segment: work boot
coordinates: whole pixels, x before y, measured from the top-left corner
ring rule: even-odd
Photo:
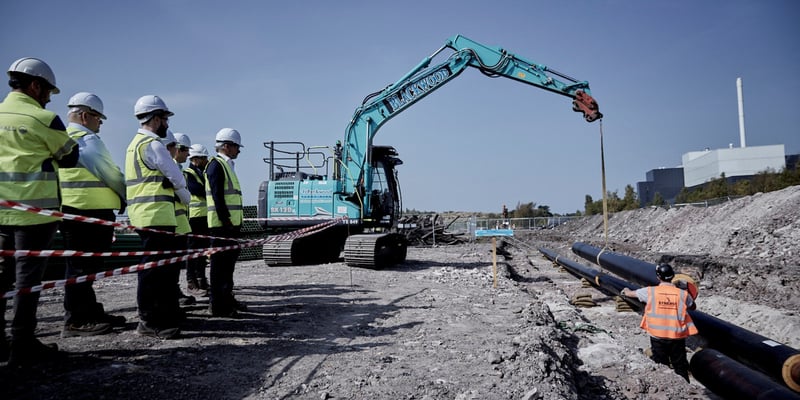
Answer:
[[[89,322],[81,324],[69,323],[64,325],[60,337],[65,338],[81,336],[93,336],[105,334],[112,330],[112,326],[110,323],[94,322]]]
[[[143,321],[139,321],[136,332],[141,335],[145,336],[154,337],[162,339],[172,339],[177,337],[180,332],[180,328],[176,327],[157,327],[149,324]]]
[[[180,293],[179,294],[179,302],[180,306],[187,306],[192,305],[196,303],[196,298],[193,296],[187,295],[182,293],[182,292]]]
[[[124,327],[126,323],[126,319],[124,316],[118,315],[107,314],[103,314],[97,318],[97,322],[110,324],[113,327]]]
[[[198,279],[191,279],[187,281],[187,291],[192,294],[203,297],[208,297],[207,289],[201,289]]]
[[[57,361],[65,358],[66,354],[58,351],[57,344],[45,344],[34,338],[19,340],[12,340],[10,348],[10,354],[8,364],[9,367],[18,368],[24,368],[32,366],[36,364]]]

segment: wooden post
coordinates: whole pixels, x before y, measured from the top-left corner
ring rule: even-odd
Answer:
[[[493,288],[497,288],[497,260],[496,241],[496,237],[492,236],[492,250],[493,272]]]

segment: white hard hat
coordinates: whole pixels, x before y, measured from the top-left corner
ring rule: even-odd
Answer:
[[[48,83],[52,86],[51,93],[57,94],[61,91],[57,88],[55,76],[51,68],[43,61],[39,59],[30,57],[26,57],[16,60],[9,68],[8,73],[10,77],[12,72],[16,72],[44,79]]]
[[[189,149],[189,158],[200,157],[206,157],[206,159],[209,155],[206,147],[200,144],[192,144]]]
[[[181,133],[175,133],[174,136],[176,141],[178,145],[182,146],[187,147],[187,148],[191,146],[191,141],[187,134]]]
[[[141,123],[147,122],[151,117],[151,113],[158,111],[164,112],[168,117],[174,115],[168,108],[163,100],[159,97],[155,95],[145,95],[138,99],[134,107],[134,114]]]
[[[169,144],[177,143],[177,141],[174,134],[173,133],[170,129],[167,129],[165,137],[157,140],[161,141],[165,146],[171,145]]]
[[[75,107],[82,106],[87,107],[100,115],[102,119],[106,119],[106,117],[103,113],[103,103],[99,97],[91,93],[85,92],[79,92],[72,96],[69,100],[67,106],[70,107]]]
[[[222,128],[216,135],[215,141],[218,143],[231,142],[241,147],[245,147],[241,143],[241,137],[238,131],[234,129],[228,128]]]

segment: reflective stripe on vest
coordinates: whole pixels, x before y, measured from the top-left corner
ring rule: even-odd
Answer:
[[[138,132],[129,145],[126,152],[126,164],[125,171],[128,214],[132,225],[141,227],[152,226],[176,226],[174,192],[173,188],[164,188],[162,184],[166,178],[159,170],[151,169],[144,164],[144,150],[155,138],[139,133]]]
[[[206,217],[208,213],[206,197],[202,197],[192,194],[191,197],[189,207],[189,218]],[[197,173],[196,171],[191,168],[184,169],[186,180],[193,179],[201,186],[205,186],[204,181]]]
[[[676,339],[685,338],[698,332],[688,312],[686,304],[687,298],[687,291],[668,285],[648,287],[648,297],[640,327],[646,330],[651,336],[668,339]]]
[[[73,168],[60,168],[58,172],[61,190],[62,200],[62,205],[84,210],[109,209],[119,209],[121,205],[119,196],[110,188],[96,176],[79,164]],[[72,127],[68,127],[67,131],[71,138],[76,140],[90,133]]]
[[[0,198],[48,209],[56,209],[60,208],[59,192],[55,160],[60,159],[71,152],[76,144],[63,130],[51,128],[51,126],[63,126],[56,114],[43,108],[31,96],[18,92],[10,92],[0,104]],[[0,225],[11,225],[15,226],[45,224],[57,221],[60,219],[0,207]]]
[[[211,161],[216,160],[221,166],[225,174],[224,187],[224,200],[230,215],[231,222],[235,226],[240,226],[243,219],[243,212],[241,190],[237,176],[233,172],[225,160],[218,156],[214,156]],[[205,183],[206,193],[206,198],[208,205],[208,211],[207,220],[210,228],[221,227],[224,225],[218,215],[208,180],[207,178]]]
[[[192,232],[188,217],[188,205],[184,205],[176,195],[174,198],[175,209],[176,225],[177,223],[175,232],[178,234],[186,234]],[[180,169],[180,163],[179,165],[176,160],[176,164]]]

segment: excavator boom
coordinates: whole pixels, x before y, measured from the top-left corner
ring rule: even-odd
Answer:
[[[395,166],[402,164],[395,149],[390,146],[373,145],[373,138],[384,123],[452,80],[469,68],[475,68],[488,77],[504,77],[571,98],[573,110],[582,113],[586,121],[591,122],[602,118],[597,102],[591,96],[588,82],[577,80],[541,64],[535,63],[501,48],[483,45],[457,34],[394,83],[366,97],[354,113],[347,126],[344,141],[334,150],[332,179],[317,174],[303,175],[298,168],[291,172],[271,173],[270,181],[262,183],[259,214],[265,228],[291,229],[314,224],[334,218],[346,221],[321,233],[287,242],[263,245],[264,260],[270,265],[308,263],[334,259],[343,250],[347,265],[370,267],[390,265],[402,262],[406,254],[405,238],[394,230],[402,208],[399,186]],[[266,160],[274,170],[282,155],[293,154],[277,150],[271,142],[264,145],[270,149],[271,157]],[[432,60],[444,50],[453,51],[443,63],[430,67]],[[296,162],[309,159],[310,151],[303,150],[294,155]]]

